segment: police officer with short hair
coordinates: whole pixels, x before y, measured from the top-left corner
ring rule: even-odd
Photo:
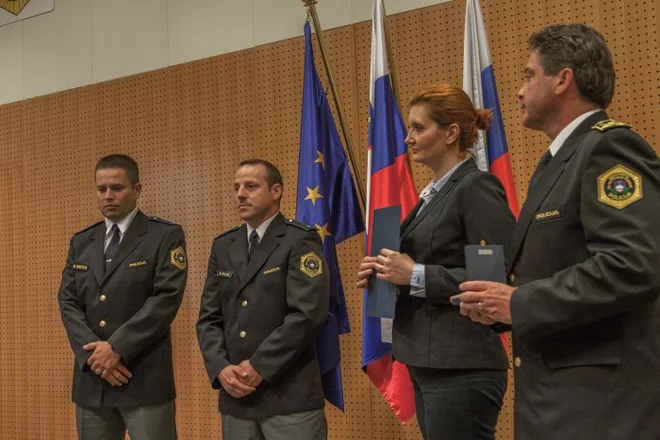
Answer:
[[[175,395],[170,326],[181,304],[187,277],[187,265],[184,234],[181,227],[164,220],[144,215],[136,206],[141,190],[137,163],[129,156],[114,154],[98,160],[95,170],[96,195],[99,210],[105,219],[74,235],[71,240],[67,262],[63,272],[58,298],[62,320],[75,358],[73,377],[73,400],[76,405],[76,422],[79,440],[124,440],[126,430],[132,440],[173,440],[177,438],[174,401]]]
[[[601,34],[584,24],[552,25],[530,36],[531,52],[519,94],[524,126],[544,132],[553,140],[532,177],[527,198],[509,247],[510,285],[472,281],[461,285],[461,312],[478,322],[511,324],[513,332],[515,386],[515,436],[522,440],[590,439],[607,440],[658,440],[660,432],[660,217],[657,213],[660,199],[660,160],[650,145],[626,124],[610,120],[604,109],[610,104],[614,91],[614,72],[611,54]]]
[[[315,228],[285,218],[279,211],[283,183],[280,173],[271,163],[260,159],[242,161],[236,173],[234,188],[239,216],[245,223],[218,236],[213,242],[197,327],[198,340],[212,387],[220,390],[220,406],[223,440],[322,440],[327,438],[320,371],[315,354],[315,339],[327,316],[329,301],[328,276],[320,238]]]

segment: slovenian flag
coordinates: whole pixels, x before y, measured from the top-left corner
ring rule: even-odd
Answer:
[[[464,45],[463,89],[471,98],[476,108],[487,108],[493,110],[493,118],[484,138],[483,134],[480,130],[476,150],[476,157],[479,168],[485,171],[490,170],[495,176],[499,178],[505,189],[510,209],[517,218],[519,210],[510,160],[509,156],[495,80],[485,26],[480,6],[478,0],[467,0],[466,9]]]
[[[367,184],[367,204],[366,208],[368,229],[366,237],[366,255],[371,255],[371,238],[378,225],[372,223],[374,210],[394,206],[401,206],[401,221],[413,209],[418,200],[418,196],[407,159],[407,148],[404,142],[406,131],[392,88],[389,73],[384,26],[384,11],[382,0],[374,0],[373,7],[370,101],[370,111]],[[404,365],[392,359],[391,332],[391,320],[380,318],[367,317],[366,312],[367,291],[364,291],[364,300],[362,343],[362,367],[388,403],[399,420],[405,422],[415,414],[413,389],[407,369]],[[398,230],[390,233],[398,235]]]

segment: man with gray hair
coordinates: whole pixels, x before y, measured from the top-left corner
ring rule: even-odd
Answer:
[[[553,140],[531,179],[528,195],[507,253],[510,264],[509,285],[479,281],[463,283],[459,294],[461,312],[475,321],[513,331],[516,390],[515,403],[515,434],[517,439],[550,440],[563,439],[634,440],[658,440],[660,431],[660,217],[656,214],[660,196],[660,160],[651,146],[626,124],[609,119],[604,110],[613,98],[615,78],[611,54],[601,33],[583,24],[562,24],[548,27],[532,35],[529,41],[531,51],[519,95],[524,126],[544,132]]]

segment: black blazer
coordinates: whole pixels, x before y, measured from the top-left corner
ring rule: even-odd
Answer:
[[[512,280],[519,287],[513,295],[511,305],[514,343],[516,386],[515,438],[540,440],[569,439],[616,439],[657,440],[660,435],[660,197],[660,162],[654,150],[638,135],[627,127],[615,127],[602,132],[591,127],[608,117],[603,111],[589,117],[572,133],[546,168],[534,179],[514,233],[511,246]],[[618,178],[619,192],[613,190]]]
[[[426,299],[409,296],[410,286],[400,286],[393,325],[393,354],[402,363],[415,366],[448,369],[506,369],[508,365],[507,357],[499,337],[491,328],[474,322],[460,315],[458,308],[449,303],[449,297],[459,293],[458,285],[466,279],[464,247],[469,244],[508,244],[515,220],[508,207],[505,192],[499,180],[489,173],[479,171],[472,159],[461,165],[417,217],[420,204],[410,213],[401,226],[401,253],[407,253],[416,263],[425,264]]]
[[[155,218],[149,218],[139,211],[125,233],[111,264],[106,268],[103,254],[106,229],[103,221],[72,236],[67,262],[63,272],[58,298],[62,320],[75,358],[73,378],[73,402],[88,406],[140,406],[157,404],[172,400],[175,396],[170,327],[182,301],[187,277],[184,234],[180,226]],[[113,387],[90,370],[86,364],[89,354],[82,349],[86,343],[105,339],[120,352],[123,362],[133,375],[127,384],[120,387]]]
[[[285,218],[279,213],[270,225],[249,262],[246,226],[237,227],[217,237],[213,242],[197,325],[197,335],[208,375],[213,388],[220,389],[219,406],[221,412],[232,416],[254,418],[293,413],[322,408],[324,404],[320,373],[315,351],[315,338],[328,315],[329,299],[329,279],[320,238],[315,228]],[[264,379],[255,392],[242,398],[235,398],[226,393],[216,376],[229,364],[237,365],[248,359],[253,367]]]

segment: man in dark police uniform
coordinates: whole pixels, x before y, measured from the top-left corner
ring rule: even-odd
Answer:
[[[170,327],[182,301],[187,275],[184,233],[181,227],[161,219],[146,216],[136,208],[141,186],[136,162],[126,155],[110,155],[99,160],[94,171],[98,208],[105,219],[76,234],[72,238],[58,296],[61,315],[75,358],[73,377],[73,400],[76,404],[76,418],[79,440],[123,440],[127,429],[131,440],[176,440],[174,400],[175,396]]]
[[[590,439],[597,440],[657,440],[660,435],[660,249],[660,161],[655,151],[627,125],[609,119],[604,110],[613,98],[615,77],[611,55],[602,36],[584,24],[552,25],[530,36],[530,57],[524,72],[524,83],[518,94],[526,127],[545,132],[552,140],[531,180],[528,194],[509,248],[510,285],[476,281],[462,284],[461,311],[477,322],[510,324],[513,331],[515,386],[515,436],[522,440]]]
[[[283,188],[281,173],[271,163],[258,159],[242,161],[236,173],[234,185],[239,216],[245,223],[218,236],[212,246],[197,328],[200,347],[212,387],[220,390],[220,405],[223,440],[321,440],[326,438],[323,395],[319,368],[315,355],[314,341],[327,316],[329,299],[328,277],[320,238],[315,228],[285,218],[279,211]]]

